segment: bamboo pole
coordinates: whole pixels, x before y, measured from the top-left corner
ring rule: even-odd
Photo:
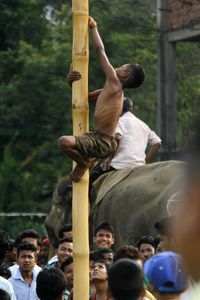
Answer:
[[[88,109],[88,62],[89,58],[88,41],[88,0],[73,0],[72,4],[73,20],[73,51],[72,55],[73,69],[78,71],[82,74],[82,79],[73,83],[72,92],[73,123],[73,135],[79,135],[85,133],[88,129],[89,112]],[[72,207],[73,229],[73,246],[74,268],[74,275],[73,284],[74,282],[73,297],[74,300],[89,300],[89,258],[88,217],[89,203],[88,198],[89,176],[89,172],[87,171],[82,178],[80,182],[76,183],[73,183],[73,202]]]

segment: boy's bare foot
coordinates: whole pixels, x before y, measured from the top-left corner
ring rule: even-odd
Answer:
[[[86,171],[91,168],[93,164],[92,162],[89,162],[85,164],[77,164],[73,171],[72,172],[70,176],[71,180],[75,182],[79,182]]]

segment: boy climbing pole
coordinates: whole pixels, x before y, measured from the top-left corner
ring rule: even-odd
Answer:
[[[92,166],[94,160],[104,159],[110,156],[116,151],[117,143],[114,137],[116,128],[122,109],[124,96],[123,89],[128,88],[136,88],[140,86],[144,80],[145,74],[143,67],[138,64],[127,64],[115,69],[110,63],[106,55],[103,43],[99,34],[96,21],[93,18],[89,17],[89,27],[91,28],[92,40],[97,52],[98,58],[102,69],[106,76],[106,82],[102,90],[99,90],[89,93],[89,99],[96,99],[96,106],[94,116],[94,120],[95,130],[80,136],[63,136],[59,138],[59,146],[63,152],[67,154],[67,156],[76,162],[77,164],[72,173],[71,176],[72,181],[78,182],[84,174],[86,170]],[[68,83],[71,85],[74,80],[81,80],[81,74],[76,71],[71,71],[68,76]]]

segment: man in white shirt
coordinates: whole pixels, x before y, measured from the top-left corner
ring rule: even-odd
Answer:
[[[129,167],[134,167],[142,165],[151,161],[152,157],[153,157],[160,147],[161,143],[161,139],[157,136],[155,132],[150,129],[147,124],[146,124],[138,118],[131,112],[133,109],[132,101],[126,97],[123,103],[123,107],[122,114],[120,118],[116,129],[115,138],[117,140],[118,146],[114,155],[106,160],[101,167],[98,164],[90,178],[91,183],[95,181],[99,176],[105,172],[123,169]],[[152,145],[147,154],[144,153],[148,144]]]
[[[123,105],[123,110],[122,115],[119,120],[116,130],[116,138],[118,142],[118,147],[111,161],[110,165],[115,169],[121,169],[132,166],[133,167],[143,165],[151,160],[153,156],[159,148],[161,144],[161,139],[149,128],[147,124],[146,124],[138,118],[131,112],[133,108],[131,99],[125,98]],[[152,145],[149,151],[146,155],[145,151],[148,144]]]
[[[18,245],[17,252],[17,258],[18,266],[19,266],[15,274],[10,278],[9,277],[9,282],[11,283],[15,293],[16,297],[17,300],[39,300],[36,293],[36,279],[38,274],[34,269],[35,264],[36,260],[36,247],[34,244],[26,243],[22,243]]]
[[[10,299],[12,300],[16,300],[16,299],[13,288],[9,281],[4,278],[0,276],[0,289],[4,290],[5,291],[10,295]]]
[[[35,245],[37,249],[36,252],[38,254],[40,250],[39,241],[40,243],[40,236],[37,232],[36,230],[32,229],[25,229],[18,235],[16,240],[16,244],[23,243],[25,242],[28,243]],[[9,268],[11,272],[12,276],[16,273],[19,267],[18,264],[16,264],[10,267]],[[34,269],[37,273],[42,269],[35,263],[34,268]]]

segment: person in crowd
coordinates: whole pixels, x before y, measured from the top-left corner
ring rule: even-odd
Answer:
[[[6,266],[9,267],[13,266],[16,262],[16,254],[17,248],[16,250],[15,240],[9,238],[8,243],[8,245],[6,251],[5,256],[3,261]]]
[[[64,273],[66,280],[67,285],[67,289],[65,291],[64,296],[64,300],[67,300],[73,288],[73,258],[74,257],[70,256],[62,263],[60,270]]]
[[[94,262],[91,272],[91,279],[95,287],[95,292],[91,295],[90,296],[90,300],[95,300],[99,299],[103,300],[107,300],[111,299],[111,298],[108,293],[108,271],[110,267],[105,261],[101,260],[99,261]]]
[[[11,300],[11,298],[8,292],[2,289],[0,289],[0,299],[3,300]]]
[[[60,269],[61,265],[69,256],[73,256],[73,243],[72,239],[66,238],[64,238],[60,240],[59,239],[56,251],[58,259],[58,261],[54,262],[50,265],[47,266],[49,267],[55,267]]]
[[[37,282],[36,293],[40,300],[63,300],[64,292],[66,289],[67,284],[66,283],[65,277],[61,270],[53,267],[49,269],[48,268],[44,268],[38,275],[36,282]]]
[[[9,279],[11,276],[11,272],[8,266],[6,265],[4,264],[6,263],[1,263],[0,266],[0,276],[4,277],[5,279]]]
[[[15,293],[16,297],[17,300],[38,300],[38,298],[36,294],[36,277],[37,279],[38,272],[34,270],[34,268],[36,261],[37,253],[37,249],[36,245],[29,243],[24,242],[26,243],[17,244],[17,258],[18,268],[14,275],[10,278],[9,277],[9,282],[11,283]]]
[[[102,222],[101,224],[97,225],[97,226],[94,231],[94,235],[93,239],[94,247],[98,249],[103,248],[111,248],[114,243],[114,233],[112,228],[108,222]]]
[[[126,245],[119,247],[116,252],[114,258],[114,262],[115,262],[121,259],[125,258],[133,260],[136,265],[140,268],[142,269],[143,267],[143,258],[138,249],[132,245]],[[146,284],[145,277],[144,279],[144,297],[141,297],[141,299],[146,299],[155,300],[155,298],[148,290]],[[147,298],[144,298],[145,297]]]
[[[173,239],[172,224],[174,220],[174,218],[172,217],[167,217],[158,222],[155,223],[155,226],[154,226],[157,231],[159,235],[160,241],[159,243],[160,251],[168,251],[173,250]]]
[[[72,229],[72,224],[66,224],[64,225],[59,229],[58,234],[59,239],[66,238],[71,238],[72,240],[73,236]]]
[[[193,285],[190,291],[185,299],[190,300],[195,300],[200,299],[200,237],[199,233],[200,225],[200,117],[194,123],[191,131],[192,133],[188,143],[188,147],[186,150],[186,171],[184,183],[184,189],[182,194],[181,205],[179,205],[179,209],[174,222],[173,231],[175,251],[176,251],[182,255],[188,269],[189,274],[193,281]]]
[[[142,255],[143,259],[143,261],[145,261],[155,254],[155,242],[153,237],[151,236],[144,236],[140,238],[137,244],[138,249],[140,254]]]
[[[181,256],[173,252],[169,251],[165,251],[157,254],[151,258],[146,261],[144,265],[144,271],[145,275],[148,280],[151,291],[153,293],[157,300],[179,300],[182,293],[187,289],[188,285],[188,276],[184,265]]]
[[[138,300],[144,297],[143,278],[143,274],[142,270],[134,261],[130,259],[123,258],[113,263],[113,264],[108,272],[108,282],[109,290],[113,299],[114,300]]]
[[[36,230],[32,229],[26,229],[19,233],[19,234],[16,239],[15,244],[17,248],[19,243],[28,243],[32,244],[36,246],[36,250],[37,254],[38,255],[40,251],[40,236]],[[11,272],[11,273],[13,276],[18,269],[18,264],[15,264],[9,268]],[[37,273],[42,269],[37,265],[37,261],[35,261],[35,264],[34,269]]]
[[[48,262],[49,253],[50,247],[48,238],[44,238],[41,242],[40,249],[40,251],[37,257],[37,264],[42,268],[46,266]]]
[[[110,248],[100,248],[94,251],[98,254],[97,255],[101,256],[101,259],[105,261],[107,264],[111,265],[113,263],[114,255],[114,251]]]
[[[133,100],[124,97],[122,113],[116,128],[115,134],[115,138],[118,145],[115,153],[105,161],[102,165],[98,164],[94,169],[90,178],[90,184],[95,180],[102,174],[109,171],[118,170],[123,169],[129,167],[133,167],[143,165],[150,162],[160,147],[161,145],[161,139],[142,121],[138,118],[132,113],[133,109]],[[144,153],[148,145],[150,143],[151,147],[147,154]]]
[[[7,232],[2,229],[0,229],[0,264],[3,263],[3,262],[5,258],[6,252],[9,242],[9,236]]]
[[[105,52],[104,46],[98,31],[96,23],[93,18],[89,17],[89,26],[91,29],[93,44],[96,49],[101,67],[106,77],[106,82],[104,88],[89,94],[89,99],[93,99],[96,100],[96,105],[94,117],[95,130],[93,131],[77,137],[71,136],[62,136],[59,140],[59,146],[63,152],[67,154],[70,159],[75,160],[77,164],[71,176],[72,181],[78,182],[84,174],[86,170],[93,165],[94,160],[103,159],[107,158],[115,152],[117,145],[115,138],[115,131],[122,109],[124,95],[123,94],[123,88],[136,88],[140,86],[144,80],[145,74],[143,67],[138,64],[126,64],[115,70],[109,61]],[[70,74],[71,78],[67,81],[71,84],[73,81],[81,78],[81,74],[75,71]]]
[[[0,277],[0,288],[1,292],[2,290],[8,293],[10,297],[10,300],[16,300],[15,294],[12,286],[10,282],[6,279],[1,276]],[[0,298],[2,300],[1,297]]]
[[[72,224],[66,224],[64,225],[59,229],[58,234],[58,238],[60,239],[67,238],[71,239],[73,238],[72,229]],[[58,261],[57,255],[53,255],[55,256],[51,257],[47,264],[48,266],[53,264],[54,263]]]

